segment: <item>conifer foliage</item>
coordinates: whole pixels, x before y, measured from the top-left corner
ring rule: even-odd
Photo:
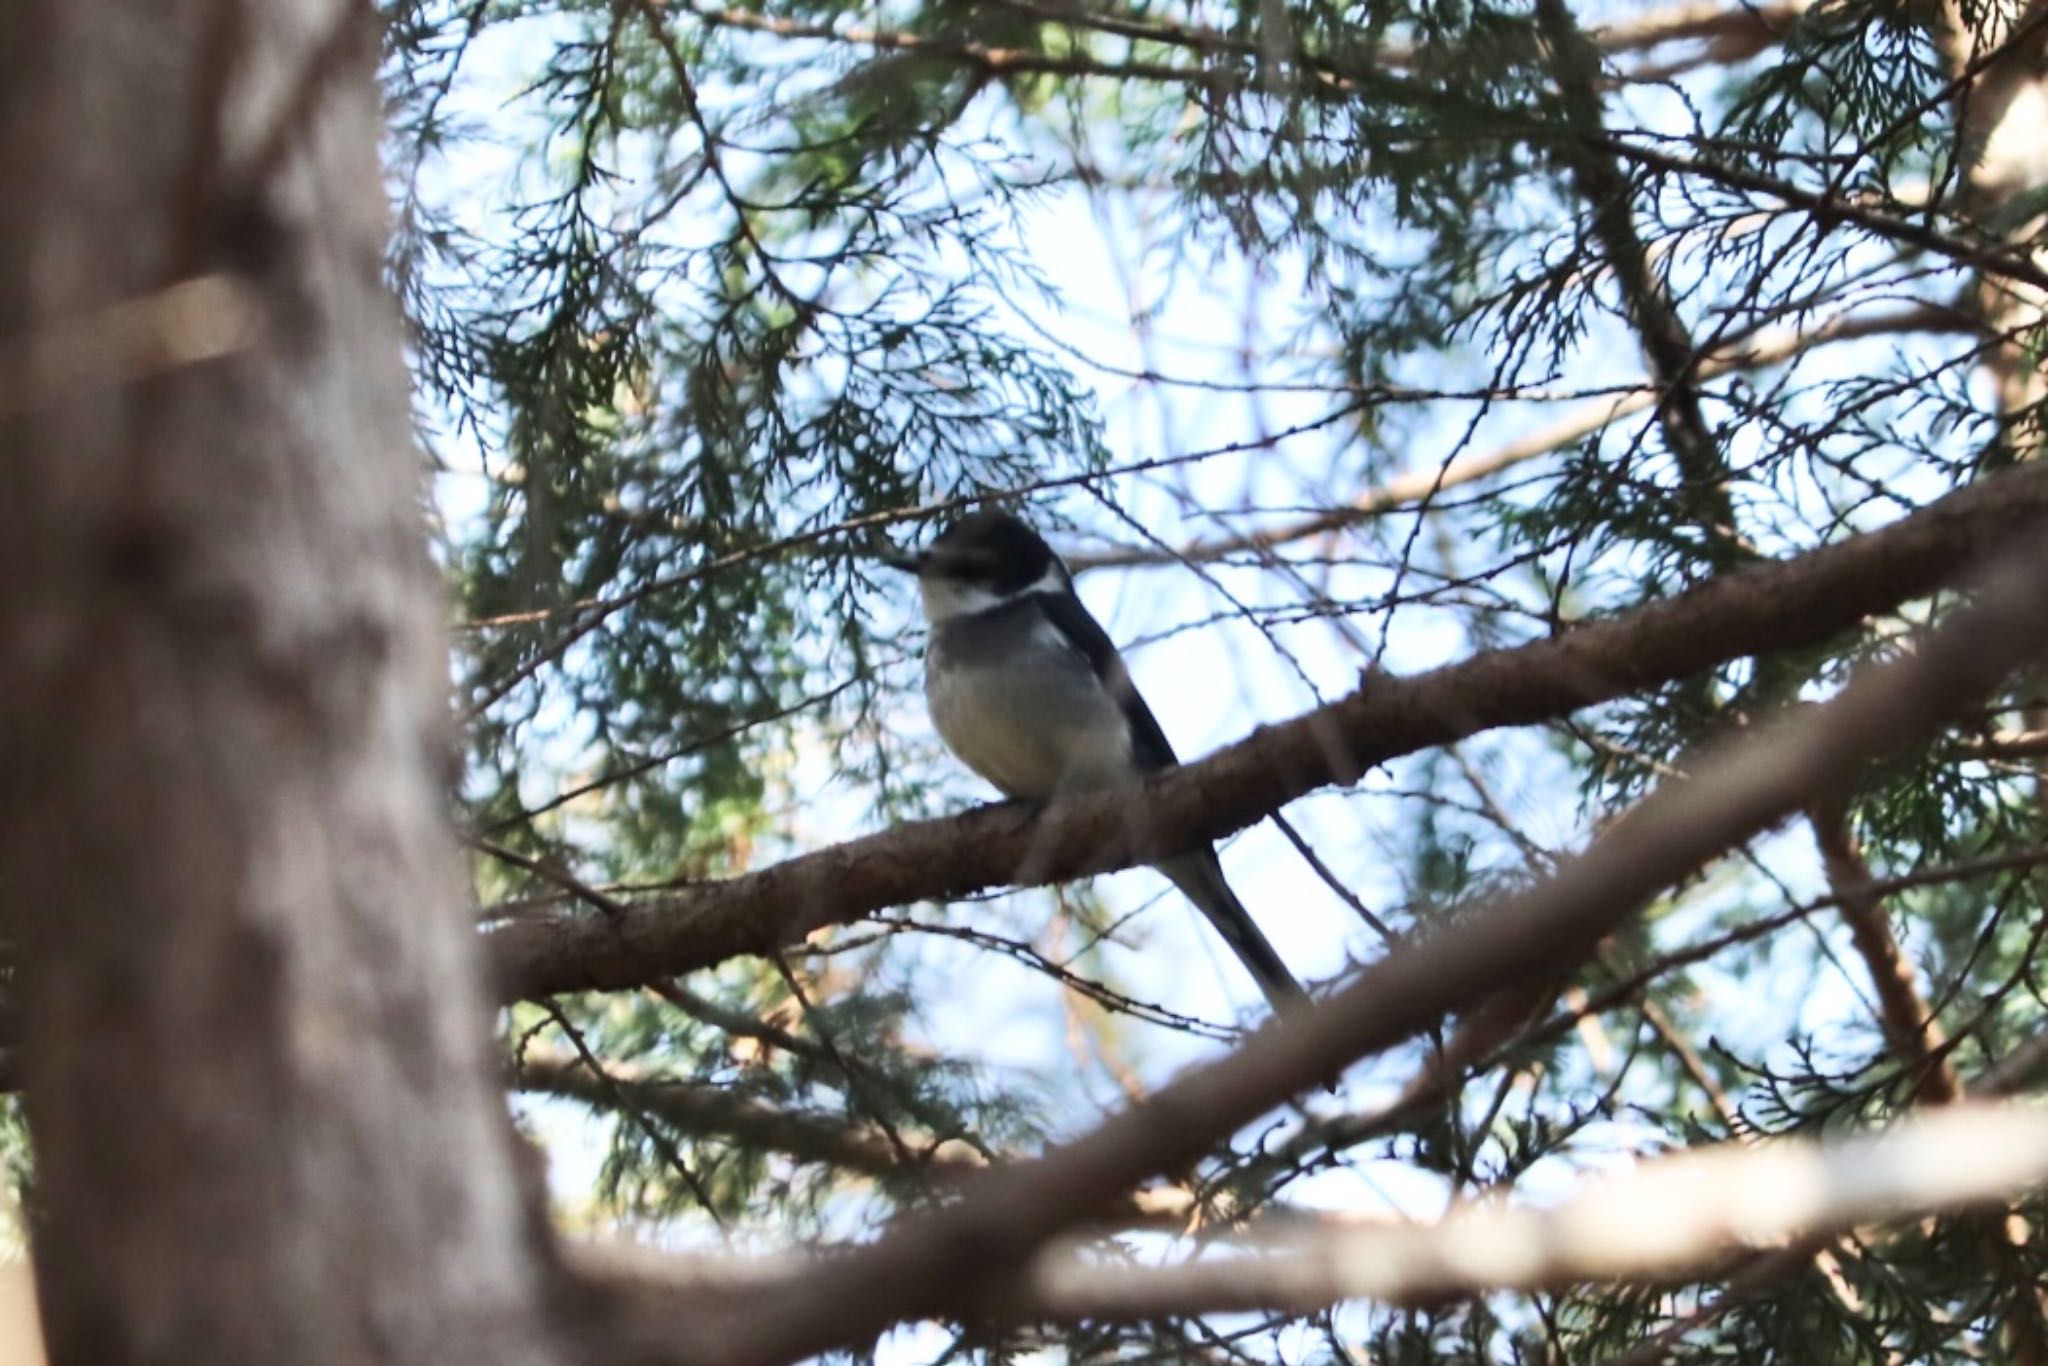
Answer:
[[[2048,237],[2048,9],[2035,0],[1731,0],[1719,3],[933,0],[406,0],[385,14],[391,279],[404,309],[440,559],[455,598],[461,808],[483,945],[508,975],[501,1054],[523,1124],[552,1153],[557,1223],[690,1251],[692,1273],[622,1291],[673,1360],[777,1360],[832,1349],[903,1360],[2048,1362],[2048,1211],[2027,1181],[1810,1215],[1787,1187],[1770,1234],[1695,1227],[1653,1191],[1599,1256],[1503,1268],[1389,1241],[1370,1258],[1438,1257],[1426,1275],[1316,1279],[1360,1228],[1484,1204],[1547,1207],[1657,1154],[1859,1140],[2038,1083],[2048,678],[1985,582],[2014,533],[2041,538]],[[1176,900],[1142,878],[1066,879],[1145,862],[1106,801],[1037,832],[1017,810],[946,818],[978,797],[923,723],[912,593],[873,560],[982,496],[1007,497],[1059,542],[1187,755],[1264,732],[1158,795],[1160,828],[1221,837],[1237,887],[1301,974],[1334,1000],[1362,975],[1384,1003],[1329,1007],[1357,1033],[1245,1036],[1258,1014]],[[1568,883],[1697,791],[1699,809],[1821,733],[1811,763],[1639,882]],[[1560,884],[1605,910],[1530,942],[1521,968],[1453,971]],[[1242,1067],[1149,1100],[1184,1065],[1324,1049],[1297,1086],[1263,1097]],[[861,1245],[813,1280],[732,1250]],[[1689,1243],[1662,1262],[1623,1236],[1663,1228]],[[1047,1182],[1038,1209],[990,1171]]]

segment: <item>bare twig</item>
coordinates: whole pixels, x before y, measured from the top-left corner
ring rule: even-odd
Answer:
[[[1146,566],[1212,560],[1236,553],[1261,551],[1343,529],[1401,507],[1432,500],[1448,489],[1479,481],[1562,448],[1658,404],[1666,391],[1658,384],[1648,383],[1601,398],[1589,400],[1535,431],[1488,451],[1457,456],[1436,466],[1409,471],[1357,496],[1347,505],[1263,531],[1185,543],[1169,554],[1145,546],[1067,558],[1075,572],[1104,567]],[[1975,330],[1975,324],[1952,309],[1928,305],[1877,314],[1839,315],[1809,329],[1769,332],[1701,359],[1691,370],[1696,383],[1789,360],[1819,346],[1838,341],[1920,332]]]
[[[626,915],[626,903],[576,877],[550,859],[527,855],[496,842],[478,837],[469,837],[465,842],[472,848],[496,860],[528,872],[611,917]]]

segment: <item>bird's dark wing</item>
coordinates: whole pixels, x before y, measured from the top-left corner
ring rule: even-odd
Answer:
[[[1057,630],[1087,660],[1094,673],[1120,705],[1131,729],[1135,758],[1141,769],[1152,771],[1176,765],[1177,756],[1157,720],[1133,684],[1125,664],[1105,631],[1073,593],[1035,593],[1034,599]]]
[[[1154,865],[1179,887],[1219,931],[1276,1011],[1289,1012],[1307,1004],[1309,998],[1227,883],[1214,850],[1206,844]],[[1153,771],[1173,766],[1178,760],[1161,727],[1130,679],[1127,668],[1104,630],[1073,594],[1040,593],[1032,596],[1047,618],[1071,647],[1084,656],[1097,678],[1117,700],[1131,729],[1135,759],[1142,769]]]

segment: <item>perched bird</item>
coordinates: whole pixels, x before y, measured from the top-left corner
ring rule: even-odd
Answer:
[[[916,574],[931,633],[926,655],[925,690],[933,723],[946,744],[968,767],[1012,798],[1042,802],[1062,793],[1120,785],[1177,764],[1177,757],[1107,634],[1074,593],[1070,572],[1045,541],[1021,520],[1005,512],[985,509],[954,522],[918,556],[883,556],[887,565]],[[1206,845],[1156,865],[1215,926],[1276,1010],[1302,1004],[1307,996],[1226,882],[1214,849]]]

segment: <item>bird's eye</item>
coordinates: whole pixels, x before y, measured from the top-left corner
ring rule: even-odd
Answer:
[[[970,577],[993,573],[998,568],[998,561],[992,553],[984,549],[970,548],[957,550],[945,550],[937,556],[944,569],[956,574]]]

